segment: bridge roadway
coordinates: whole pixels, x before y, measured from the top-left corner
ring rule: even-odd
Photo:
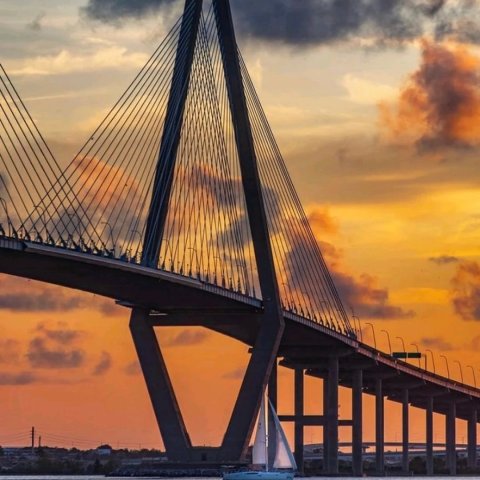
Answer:
[[[451,473],[455,473],[455,418],[468,421],[468,443],[469,465],[476,464],[476,434],[477,410],[480,406],[480,390],[396,359],[365,344],[291,312],[284,311],[285,329],[279,351],[280,364],[295,370],[295,412],[291,415],[281,415],[281,420],[295,422],[295,448],[300,468],[303,464],[303,430],[305,426],[318,425],[324,428],[325,472],[334,473],[338,472],[338,429],[343,426],[352,427],[354,474],[361,474],[362,436],[362,392],[376,396],[376,457],[378,473],[383,473],[384,457],[384,398],[403,404],[402,443],[404,451],[404,468],[408,471],[408,405],[426,410],[427,473],[433,473],[433,412],[446,415],[447,451],[447,465]],[[7,274],[28,278],[92,293],[113,299],[126,306],[140,306],[156,311],[150,318],[154,326],[202,326],[253,346],[258,328],[258,315],[262,310],[262,301],[238,293],[177,274],[150,268],[120,260],[12,238],[0,237],[0,271]],[[322,378],[324,382],[324,411],[322,415],[303,415],[303,388],[304,374]],[[338,386],[352,388],[352,419],[338,419]]]

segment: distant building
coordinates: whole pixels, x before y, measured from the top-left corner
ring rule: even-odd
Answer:
[[[95,451],[98,455],[103,456],[109,456],[112,454],[112,450],[113,450],[111,446],[107,444],[103,445],[98,446]]]

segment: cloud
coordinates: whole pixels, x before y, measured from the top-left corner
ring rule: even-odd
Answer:
[[[381,101],[392,98],[395,98],[397,92],[395,88],[389,85],[378,83],[368,79],[359,77],[352,74],[346,74],[342,79],[342,85],[347,91],[350,100],[355,103],[366,105],[376,105]]]
[[[136,359],[128,364],[123,368],[124,373],[131,376],[137,375],[141,375],[142,371],[139,363]]]
[[[420,341],[422,345],[428,348],[432,348],[437,350],[440,351],[450,351],[454,350],[454,346],[449,342],[439,337],[425,337],[420,340]]]
[[[32,30],[30,31],[38,32],[42,30],[42,22],[45,17],[45,12],[41,12],[29,23],[26,25],[27,29]]]
[[[447,38],[459,41],[477,42],[480,38],[477,18],[480,10],[477,2],[470,0],[280,0],[261,1],[255,0],[234,0],[232,4],[235,22],[239,32],[245,37],[257,40],[300,47],[345,42],[363,42],[372,45],[400,44],[430,34],[439,39]],[[168,10],[175,4],[175,0],[89,0],[82,11],[89,18],[115,24],[129,18],[146,18],[162,10]]]
[[[453,287],[452,300],[455,312],[464,320],[469,320],[480,321],[480,266],[477,262],[469,261],[463,261],[458,264],[456,273],[451,282]]]
[[[431,257],[430,256],[429,261],[434,263],[438,265],[445,265],[459,262],[459,258],[454,256],[446,255],[442,255],[440,256],[435,257]]]
[[[418,70],[411,74],[394,105],[384,103],[380,104],[380,122],[387,134],[396,141],[412,142],[422,151],[435,150],[446,147],[463,149],[480,145],[480,60],[461,46],[441,45],[424,40],[422,44],[422,61]]]
[[[54,291],[45,287],[40,289],[20,292],[0,293],[0,309],[4,309],[23,312],[68,311],[83,307],[83,301],[80,297],[73,295],[67,295],[60,291]]]
[[[83,73],[101,70],[125,68],[132,69],[136,69],[142,67],[146,62],[148,57],[142,53],[128,52],[126,48],[115,46],[107,46],[102,49],[93,52],[89,54],[77,54],[65,49],[54,55],[39,56],[23,60],[16,65],[12,62],[14,66],[10,71],[11,75],[26,75],[30,76],[35,75],[39,76],[52,75],[61,75],[75,73]]]
[[[201,344],[206,340],[209,335],[208,332],[201,330],[202,331],[186,329],[173,337],[165,340],[162,344],[167,347],[188,346]]]
[[[105,374],[111,367],[112,365],[112,360],[111,356],[108,352],[104,351],[102,353],[99,361],[94,368],[93,373],[93,375],[98,376]]]
[[[325,212],[321,210],[316,210],[312,208],[309,213],[309,221],[326,262],[332,278],[344,305],[353,308],[358,317],[373,319],[391,319],[408,318],[413,315],[413,311],[407,311],[390,303],[388,289],[380,287],[376,278],[367,274],[355,276],[347,272],[343,260],[343,254],[331,243],[321,240],[325,232],[322,228],[322,221],[330,216],[325,217]],[[316,258],[317,253],[313,246],[299,233],[296,238],[287,257],[288,271],[292,284],[310,285],[313,279],[318,277],[316,273],[318,266],[310,262],[302,261],[303,258]],[[299,250],[304,255],[298,255]],[[312,250],[307,253],[307,249]],[[337,231],[333,228],[332,232]]]
[[[10,372],[0,372],[0,385],[4,386],[8,386],[15,385],[17,386],[34,384],[40,381],[40,378],[35,373],[29,372],[12,373]]]
[[[70,369],[79,367],[83,365],[85,361],[85,354],[83,350],[79,349],[74,349],[68,350],[57,346],[53,346],[43,337],[34,337],[30,342],[27,357],[31,366],[34,368],[59,369]]]
[[[146,17],[158,11],[164,7],[169,7],[175,4],[176,0],[89,0],[87,5],[80,10],[89,18],[99,20],[106,23],[115,23],[122,19],[131,18],[139,18]]]
[[[65,328],[66,325],[63,321],[58,323],[59,328],[55,329],[48,329],[42,322],[37,326],[36,330],[43,333],[46,338],[60,344],[69,344],[73,343],[85,335],[83,331],[69,329]]]

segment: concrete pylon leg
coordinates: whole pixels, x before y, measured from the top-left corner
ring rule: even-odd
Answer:
[[[304,371],[300,367],[295,369],[294,387],[295,391],[294,400],[294,411],[295,415],[294,434],[295,447],[294,449],[298,472],[303,475],[304,467],[304,425],[303,421],[304,411]]]
[[[338,399],[339,377],[339,362],[338,357],[330,357],[328,363],[328,382],[327,395],[328,399],[327,406],[328,428],[327,432],[328,442],[327,469],[329,474],[334,475],[338,474],[338,415]]]
[[[404,474],[408,474],[409,470],[409,393],[408,389],[404,389],[402,397],[402,469]]]
[[[455,401],[452,400],[449,405],[449,408],[446,417],[446,464],[448,471],[450,475],[456,475],[456,406]]]
[[[363,372],[360,370],[354,370],[353,374],[352,409],[352,418],[353,422],[352,429],[352,470],[354,476],[363,476],[363,444],[362,432],[363,428],[362,415],[362,404],[363,382]]]
[[[148,321],[148,311],[140,308],[134,308],[131,315],[130,324],[131,333],[158,424],[169,460],[178,461],[185,461],[190,458],[191,444],[180,410],[168,372],[153,328]]]
[[[467,451],[468,455],[467,462],[469,468],[472,469],[476,468],[477,458],[477,429],[478,415],[477,408],[474,406],[471,407],[470,415],[468,421],[468,447]]]
[[[426,471],[427,475],[434,475],[433,449],[433,397],[429,396],[427,399],[426,418]]]
[[[384,407],[383,384],[382,379],[376,379],[375,385],[376,407],[376,423],[375,427],[376,433],[376,471],[377,475],[384,475],[385,471],[384,458]]]
[[[328,457],[329,445],[328,441],[329,435],[329,428],[328,407],[328,389],[329,391],[328,382],[329,382],[328,375],[323,376],[323,416],[324,420],[323,427],[323,472],[326,473],[328,472],[328,463],[327,461]]]

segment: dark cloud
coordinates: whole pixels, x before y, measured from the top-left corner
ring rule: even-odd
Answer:
[[[31,372],[22,372],[18,373],[4,372],[0,372],[0,385],[6,386],[11,385],[17,385],[17,386],[34,384],[40,381],[40,378],[35,374]]]
[[[428,348],[432,348],[439,351],[449,351],[454,350],[454,346],[449,342],[439,337],[423,337],[420,342],[423,346]]]
[[[186,329],[171,338],[167,339],[163,342],[162,342],[164,346],[168,347],[187,346],[195,345],[203,343],[207,338],[209,336],[208,332],[201,330],[196,330]]]
[[[79,349],[74,349],[68,350],[57,346],[53,346],[49,344],[46,338],[42,337],[34,337],[30,342],[27,357],[31,366],[34,368],[61,369],[68,369],[80,367],[85,363],[85,354],[83,350]]]
[[[477,262],[469,261],[461,261],[457,267],[456,273],[452,280],[452,285],[453,289],[452,296],[452,300],[455,312],[464,320],[469,320],[480,321],[480,266]]]
[[[177,0],[89,0],[87,6],[82,9],[83,13],[89,18],[99,20],[106,23],[113,23],[128,18],[140,18],[148,16],[158,11],[162,8],[166,7],[168,8],[175,4]]]
[[[422,61],[418,70],[411,74],[408,81],[402,90],[395,106],[380,105],[382,124],[395,141],[401,140],[414,141],[420,151],[440,150],[446,147],[463,150],[480,145],[480,59],[468,52],[464,47],[439,45],[426,41],[422,41]]]
[[[139,375],[142,373],[141,368],[139,362],[135,360],[126,365],[123,369],[124,373],[128,375],[134,376],[135,375]]]
[[[42,332],[45,337],[57,343],[62,344],[69,344],[73,343],[78,340],[84,335],[84,331],[75,330],[66,328],[66,324],[60,323],[58,328],[54,329],[48,328],[43,324],[39,324],[37,327],[37,331]]]
[[[111,355],[107,352],[103,351],[101,355],[100,359],[96,366],[95,366],[93,371],[93,375],[98,376],[105,374],[111,367],[112,365],[112,360]]]
[[[480,10],[477,2],[470,0],[276,0],[261,1],[255,0],[233,0],[232,5],[236,25],[240,34],[248,38],[283,44],[298,46],[308,46],[368,39],[374,45],[397,44],[424,36],[429,33],[434,34],[437,39],[447,38],[462,41],[480,41],[480,30],[477,18]],[[89,0],[83,11],[87,17],[109,23],[113,23],[130,18],[147,17],[181,2],[173,0]]]
[[[16,311],[28,312],[39,311],[68,311],[83,307],[84,302],[81,297],[73,295],[69,296],[59,291],[55,291],[47,289],[34,290],[19,292],[4,293],[0,294],[0,309],[6,309]]]
[[[444,265],[448,264],[457,263],[459,262],[459,258],[454,256],[446,255],[441,255],[443,256],[431,257],[430,256],[429,261],[434,263],[438,265]]]
[[[15,364],[19,360],[20,354],[20,342],[14,339],[0,339],[0,364]]]

